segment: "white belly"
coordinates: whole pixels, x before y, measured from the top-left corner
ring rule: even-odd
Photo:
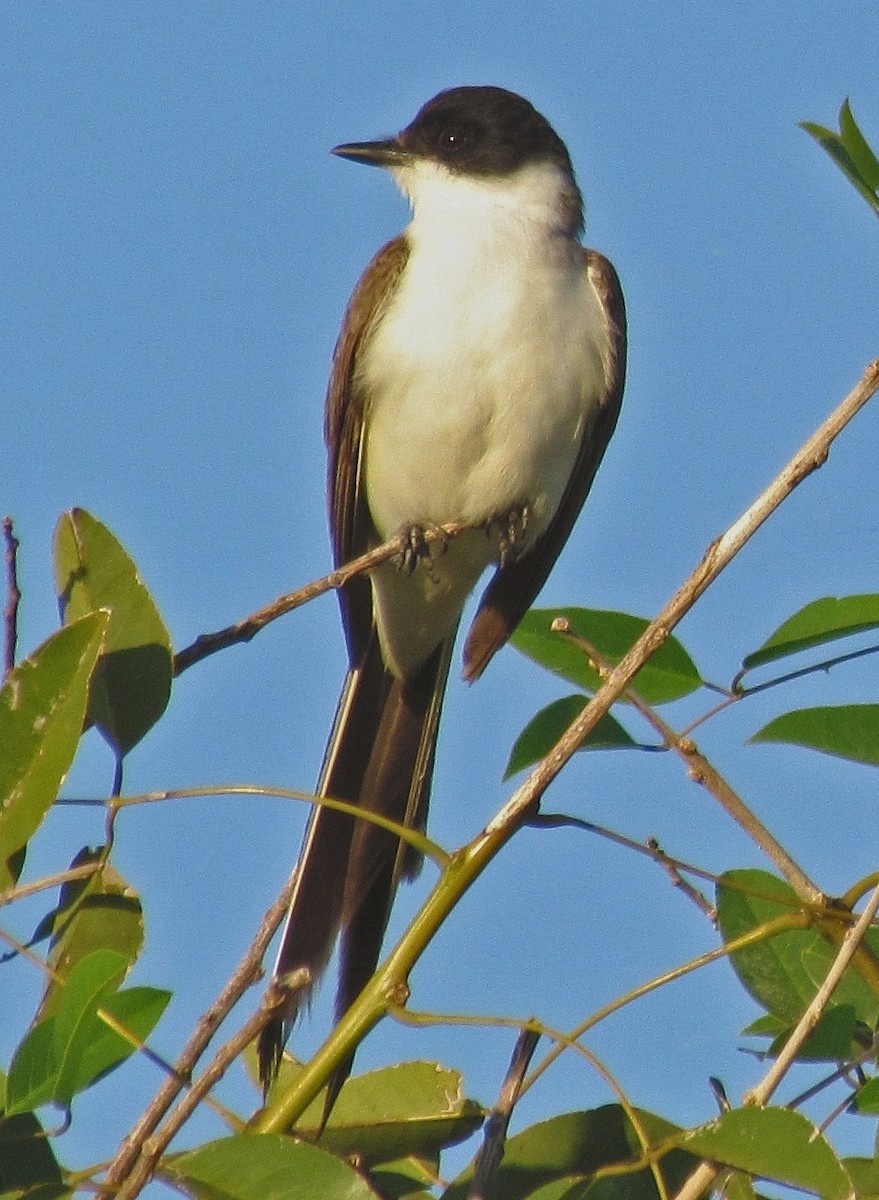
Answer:
[[[490,244],[437,253],[416,247],[410,255],[403,282],[361,362],[362,377],[370,397],[365,450],[366,495],[373,521],[382,540],[408,525],[460,522],[481,526],[518,506],[528,505],[527,540],[542,534],[555,513],[604,384],[601,349],[607,336],[604,312],[590,284],[581,252],[568,239],[556,239],[547,255],[545,246]],[[465,599],[486,565],[497,558],[497,537],[490,540],[481,529],[454,540],[447,552],[408,578],[391,565],[376,574],[373,584],[379,630],[389,664],[401,675],[409,674],[455,626]]]

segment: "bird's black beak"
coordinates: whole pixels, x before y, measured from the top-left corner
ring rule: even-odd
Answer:
[[[374,141],[347,143],[334,147],[331,152],[336,155],[353,161],[381,167],[389,167],[402,164],[409,157],[397,138]]]

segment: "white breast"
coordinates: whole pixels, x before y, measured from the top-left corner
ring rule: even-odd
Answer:
[[[602,352],[608,338],[606,316],[590,283],[580,245],[553,226],[551,199],[558,180],[538,171],[533,179],[520,171],[516,188],[452,178],[426,170],[401,182],[412,196],[416,215],[407,232],[411,252],[396,295],[357,367],[369,397],[365,459],[366,491],[372,518],[382,539],[406,526],[461,521],[479,526],[523,503],[529,507],[528,537],[540,535],[554,515],[605,382]],[[479,532],[456,540],[429,572],[420,570],[408,579],[391,566],[373,579],[377,614],[386,656],[405,675],[454,627],[465,599],[485,565],[495,557],[497,543]]]

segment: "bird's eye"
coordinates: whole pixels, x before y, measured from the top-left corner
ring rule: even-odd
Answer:
[[[458,155],[464,148],[468,140],[465,131],[456,127],[448,127],[442,130],[439,139],[439,150],[445,157],[453,157]]]

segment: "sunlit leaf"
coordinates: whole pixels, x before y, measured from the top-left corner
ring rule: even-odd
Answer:
[[[574,634],[586,640],[611,664],[615,665],[637,640],[649,623],[646,619],[623,613],[577,608],[533,609],[527,613],[511,638],[511,643],[522,653],[581,688],[593,692],[600,686],[600,676],[588,664],[588,655],[567,638],[552,630],[551,626],[556,617],[563,617],[568,621]],[[675,700],[698,689],[702,682],[696,666],[679,641],[670,636],[638,673],[630,685],[647,703],[658,704]]]
[[[191,1186],[196,1196],[212,1200],[313,1200],[317,1197],[332,1197],[341,1200],[379,1200],[378,1194],[350,1165],[319,1147],[306,1142],[298,1142],[282,1135],[245,1133],[209,1143],[173,1159],[164,1172],[174,1181]]]
[[[87,701],[89,679],[95,667],[108,621],[107,613],[93,613],[51,636],[35,653],[20,663],[10,674],[0,692],[0,810],[0,889],[14,884],[22,867],[22,849],[41,823],[56,796],[72,762],[82,731]]]
[[[543,758],[552,748],[571,723],[583,710],[590,698],[580,693],[556,700],[541,710],[531,719],[517,739],[512,749],[504,777],[506,779]],[[605,714],[581,745],[580,750],[631,747],[637,745],[621,724],[611,714]]]
[[[89,715],[119,756],[126,754],[163,714],[170,695],[173,662],[170,637],[157,608],[128,553],[108,529],[83,509],[74,509],[62,515],[56,527],[54,554],[56,585],[65,624],[85,613],[104,607],[111,615],[104,650],[90,690]]]
[[[415,1061],[397,1064],[353,1077],[346,1082],[336,1102],[320,1141],[322,1147],[343,1156],[355,1154],[366,1162],[386,1162],[412,1155],[429,1157],[445,1147],[459,1142],[479,1128],[484,1118],[483,1108],[466,1098],[460,1073],[435,1063]],[[316,1135],[323,1123],[324,1097],[322,1093],[297,1121],[297,1131],[304,1136]],[[286,1058],[272,1095],[281,1094],[295,1082],[301,1066]]]
[[[811,602],[788,619],[755,651],[743,660],[743,669],[751,670],[760,665],[839,639],[879,627],[879,594],[865,594],[842,597],[826,597]]]
[[[707,1159],[817,1194],[825,1200],[851,1200],[852,1182],[831,1147],[814,1125],[799,1113],[787,1109],[747,1107],[729,1111],[684,1138],[684,1146]]]
[[[879,1196],[879,1157],[868,1158],[848,1157],[842,1160],[843,1165],[854,1184],[856,1197],[871,1200]]]
[[[782,714],[771,721],[748,740],[752,743],[765,742],[792,744],[872,766],[879,766],[879,704],[856,704],[841,706],[827,706],[801,709]]]

